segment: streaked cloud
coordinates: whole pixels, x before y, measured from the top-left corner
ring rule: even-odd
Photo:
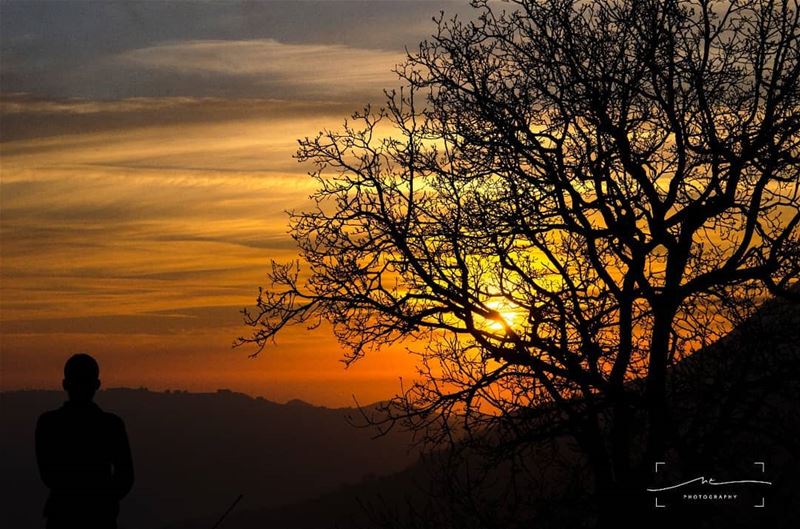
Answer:
[[[57,99],[39,99],[30,97],[25,94],[8,94],[0,98],[0,114],[4,115],[17,114],[75,114],[79,115],[105,113],[149,112],[203,104],[218,104],[226,100],[218,98],[167,97],[163,98],[145,97],[116,100]]]
[[[7,142],[59,136],[72,136],[71,142],[82,143],[96,139],[96,133],[120,130],[129,135],[133,130],[193,124],[211,124],[243,120],[266,122],[292,121],[309,123],[309,130],[314,127],[313,120],[328,122],[332,119],[338,120],[349,114],[363,103],[335,102],[323,100],[291,100],[260,98],[176,97],[142,97],[107,100],[76,98],[43,98],[28,94],[0,94],[0,141]],[[31,142],[18,142],[15,152],[25,149],[41,150],[43,141]],[[57,139],[57,144],[63,146],[65,138]],[[286,137],[286,142],[293,142],[294,138]],[[205,165],[194,163],[195,167]]]
[[[402,351],[383,351],[346,371],[341,368],[339,347],[327,328],[311,333],[300,327],[287,332],[258,362],[250,362],[245,350],[230,351],[231,339],[244,332],[238,308],[251,304],[272,258],[287,260],[297,257],[283,211],[306,206],[313,184],[293,158],[297,138],[340,124],[343,118],[397,83],[391,67],[403,60],[404,45],[412,49],[435,28],[429,18],[443,9],[452,13],[469,11],[466,1],[374,1],[88,2],[68,0],[61,2],[0,2],[0,170],[1,260],[0,275],[2,388],[59,385],[62,360],[75,351],[89,351],[101,360],[106,384],[204,390],[228,387],[279,399],[300,398],[317,402],[348,404],[354,392],[363,401],[385,398],[397,390],[397,376],[413,377],[412,360]]]
[[[377,93],[397,83],[393,67],[404,60],[404,55],[395,51],[355,48],[339,44],[285,44],[272,39],[248,40],[195,40],[162,44],[128,51],[120,55],[121,59],[146,68],[164,70],[178,74],[249,77],[255,85],[270,86],[274,91],[279,86],[296,96],[336,97],[346,95]]]
[[[375,58],[395,52],[399,57],[405,46],[413,49],[436,29],[430,18],[443,10],[450,15],[458,13],[467,21],[472,12],[466,0],[385,1],[359,0],[182,1],[174,0],[131,2],[89,2],[81,0],[66,0],[53,2],[0,1],[0,81],[5,92],[25,92],[49,98],[78,97],[90,99],[117,99],[130,97],[197,96],[292,98],[294,85],[283,83],[273,86],[252,82],[251,76],[214,75],[197,72],[178,75],[166,68],[143,68],[135,63],[117,59],[129,52],[191,42],[278,42],[281,54],[295,53],[294,57],[306,60],[302,46],[337,47],[333,51],[352,57]],[[376,50],[374,55],[354,50]],[[192,58],[196,60],[198,51],[194,48]],[[301,46],[293,50],[285,46]],[[393,59],[385,67],[391,69]]]
[[[287,233],[286,209],[303,208],[315,184],[292,157],[298,136],[313,135],[320,127],[338,127],[349,106],[335,103],[167,98],[116,101],[44,100],[16,95],[15,113],[1,115],[4,130],[11,116],[30,128],[0,143],[2,179],[0,183],[1,239],[0,294],[3,330],[0,359],[5,387],[41,386],[61,380],[49,370],[71,353],[86,350],[98,356],[115,385],[203,389],[229,387],[282,400],[300,396],[315,402],[347,404],[353,392],[368,401],[386,397],[396,389],[399,373],[414,374],[403,350],[378,356],[345,373],[338,346],[329,332],[294,328],[257,362],[248,360],[249,349],[230,350],[233,338],[246,333],[238,310],[252,304],[271,259],[296,259],[295,244]]]
[[[23,93],[0,94],[0,113],[3,117],[19,114],[57,114],[76,115],[134,113],[141,115],[142,113],[159,112],[152,117],[157,117],[164,110],[175,112],[182,110],[191,110],[200,111],[206,117],[225,117],[229,119],[237,114],[251,116],[255,113],[268,112],[273,115],[298,117],[312,115],[316,117],[322,114],[341,113],[341,107],[329,101],[300,101],[266,98],[178,97],[138,97],[104,100],[73,98],[54,99],[50,98],[39,98]]]

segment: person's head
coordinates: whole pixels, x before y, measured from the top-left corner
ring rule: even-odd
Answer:
[[[64,377],[62,385],[68,394],[71,401],[80,402],[87,402],[92,400],[96,391],[100,388],[99,371],[99,366],[93,357],[87,354],[81,353],[70,357],[65,364],[64,369]]]

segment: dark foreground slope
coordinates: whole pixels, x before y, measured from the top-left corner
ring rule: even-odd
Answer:
[[[679,362],[670,370],[669,383],[674,433],[662,472],[668,469],[668,477],[647,474],[641,487],[631,495],[630,512],[619,512],[621,526],[631,525],[633,512],[640,527],[733,528],[800,528],[800,309],[799,305],[775,301],[766,303],[759,312],[722,340]],[[310,500],[276,507],[246,508],[233,513],[223,526],[227,529],[306,529],[380,527],[399,529],[477,529],[529,527],[552,528],[593,527],[595,519],[590,473],[567,435],[543,438],[525,458],[525,467],[512,469],[506,463],[484,460],[474,455],[455,456],[453,465],[443,469],[440,458],[437,462],[421,461],[400,473],[344,487]],[[722,480],[755,479],[770,481],[771,486],[733,489],[747,501],[682,503],[682,497],[665,493],[658,498],[667,508],[655,508],[656,496],[644,488],[675,483],[699,476]],[[172,525],[168,529],[196,529],[213,526],[214,519],[195,519]],[[523,481],[521,498],[511,498],[507,486],[515,477]],[[644,413],[637,416],[634,437],[644,429]],[[719,488],[694,488],[701,493],[718,492]]]
[[[231,393],[203,394],[168,394],[116,389],[99,394],[101,405],[127,418],[139,477],[136,488],[123,507],[123,528],[208,529],[240,492],[246,497],[221,527],[225,529],[316,529],[339,528],[495,529],[591,527],[594,521],[590,476],[568,436],[544,435],[523,458],[525,466],[512,469],[506,461],[485,461],[473,454],[444,453],[434,462],[407,454],[408,436],[396,435],[371,441],[371,431],[351,428],[344,419],[351,410],[331,410],[299,404],[280,405]],[[654,496],[642,490],[631,497],[631,507],[641,527],[655,526],[654,521],[669,521],[668,527],[705,528],[800,528],[800,306],[771,301],[756,315],[723,340],[678,363],[670,372],[670,399],[674,421],[668,457],[669,479],[688,479],[700,475],[722,479],[763,478],[774,483],[764,491],[765,508],[755,508],[750,504],[733,508],[720,503],[680,510],[674,502],[665,510],[656,510]],[[0,396],[0,474],[2,481],[0,526],[18,529],[41,526],[37,514],[43,494],[34,472],[32,446],[33,425],[40,410],[56,406],[62,397],[56,392],[15,392]],[[763,476],[756,475],[755,461],[766,464]],[[521,484],[511,492],[508,485],[516,480]],[[748,491],[758,501],[762,490]],[[632,513],[620,513],[621,525]],[[543,410],[538,420],[546,420],[548,412]],[[641,416],[634,430],[642,431]],[[440,461],[453,463],[444,469]]]
[[[112,389],[99,392],[97,399],[100,406],[125,418],[132,446],[136,473],[136,484],[130,496],[123,501],[120,529],[152,528],[195,517],[215,518],[239,495],[244,494],[240,509],[274,507],[315,497],[345,484],[358,482],[366,476],[388,474],[405,468],[416,459],[408,450],[409,438],[399,434],[373,440],[373,431],[351,427],[346,418],[359,415],[353,410],[315,407],[298,401],[280,404],[225,391],[206,394],[178,392],[164,393],[127,389]],[[41,513],[45,492],[36,473],[33,440],[36,418],[41,412],[59,406],[63,399],[62,393],[54,391],[21,391],[0,393],[0,527],[12,529],[43,528]]]

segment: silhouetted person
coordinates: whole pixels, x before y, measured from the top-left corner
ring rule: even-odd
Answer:
[[[65,363],[63,386],[70,398],[61,408],[41,414],[36,427],[36,453],[41,479],[50,491],[44,510],[48,529],[115,529],[121,499],[131,490],[134,477],[129,443],[123,421],[118,416],[103,411],[92,400],[100,384],[98,363],[88,354],[75,354]]]

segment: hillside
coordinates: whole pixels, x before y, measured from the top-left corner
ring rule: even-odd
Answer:
[[[399,433],[372,440],[374,430],[355,428],[348,423],[348,417],[357,417],[357,411],[349,408],[333,409],[313,406],[299,401],[281,404],[226,391],[214,393],[153,392],[142,389],[110,389],[98,393],[97,401],[104,409],[117,413],[125,419],[132,447],[136,472],[136,482],[133,492],[123,503],[119,529],[133,529],[157,527],[195,517],[215,518],[241,493],[245,497],[236,509],[269,508],[309,499],[366,477],[384,475],[403,469],[417,458],[408,450],[409,438]],[[46,492],[38,480],[33,449],[33,437],[36,419],[42,411],[58,407],[64,398],[59,391],[19,391],[0,393],[0,477],[0,526],[15,529],[38,528],[42,526],[41,511]]]
[[[668,455],[671,466],[684,476],[704,475],[753,478],[753,461],[764,461],[767,471],[765,476],[775,484],[766,492],[766,508],[711,506],[663,511],[651,509],[653,497],[642,492],[630,502],[647,502],[636,509],[641,517],[653,516],[673,527],[712,528],[752,527],[791,528],[800,525],[800,477],[800,414],[796,413],[800,397],[800,305],[770,300],[751,318],[723,339],[676,364],[670,371],[670,398],[678,439]],[[580,480],[580,459],[569,449],[569,438],[552,436],[541,441],[527,460],[527,479],[531,480],[530,494],[520,514],[507,511],[490,521],[480,521],[477,516],[494,508],[505,509],[502,485],[513,477],[509,469],[496,467],[475,484],[470,498],[457,485],[442,491],[457,481],[451,470],[438,480],[431,475],[440,474],[436,466],[422,461],[399,473],[340,488],[312,499],[283,506],[236,510],[225,523],[225,529],[353,529],[358,528],[475,529],[523,527],[556,528],[591,526],[590,503],[586,501],[587,482],[569,482],[577,475]],[[164,529],[199,529],[213,525],[212,519],[191,519]],[[468,466],[476,468],[483,463],[470,455],[460,461],[459,471]],[[558,474],[566,469],[579,469],[576,474]]]
[[[318,408],[297,400],[283,405],[224,391],[212,394],[158,393],[145,390],[113,389],[98,394],[100,405],[125,417],[133,446],[137,473],[135,490],[123,505],[120,529],[209,529],[240,492],[246,496],[222,527],[226,529],[350,529],[375,527],[486,529],[490,527],[530,527],[530,511],[540,528],[577,526],[590,522],[586,498],[587,482],[575,483],[580,465],[567,437],[544,437],[526,459],[532,487],[520,515],[505,513],[506,519],[495,526],[477,519],[471,508],[492,518],[490,508],[506,509],[503,484],[519,474],[499,465],[472,491],[479,503],[454,484],[466,463],[475,468],[482,463],[470,454],[454,472],[444,471],[408,450],[410,437],[399,432],[372,441],[374,431],[354,428],[345,420],[356,410]],[[800,311],[798,305],[770,301],[752,318],[722,340],[681,361],[670,370],[670,400],[679,437],[669,456],[672,465],[686,475],[713,470],[750,478],[753,461],[765,461],[773,484],[766,509],[690,511],[691,527],[794,527],[800,522],[798,476],[800,472],[800,415],[796,412],[800,390]],[[44,494],[35,472],[32,444],[34,419],[43,410],[57,406],[63,397],[59,391],[25,391],[0,394],[0,473],[3,477],[0,526],[18,529],[41,526],[38,514]],[[431,484],[451,488],[438,497],[430,495]],[[677,525],[686,523],[685,513],[654,513],[671,515]]]

